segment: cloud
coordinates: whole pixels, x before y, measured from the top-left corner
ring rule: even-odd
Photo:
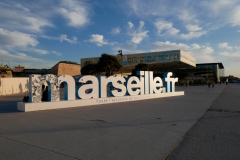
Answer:
[[[195,43],[190,46],[194,49],[200,49],[202,47],[198,44]]]
[[[218,47],[221,49],[225,49],[223,50],[218,51],[220,52],[219,54],[224,57],[223,60],[226,61],[233,62],[233,61],[238,63],[240,60],[240,56],[239,51],[240,53],[240,47],[238,46],[231,46],[226,42],[218,44]]]
[[[193,32],[197,31],[202,30],[202,27],[200,27],[197,25],[192,25],[190,24],[186,26],[186,29],[191,32]]]
[[[23,47],[30,46],[35,46],[39,43],[35,38],[33,35],[24,33],[18,32],[17,31],[11,32],[2,28],[0,28],[0,45],[2,46],[11,47],[15,47],[19,46]]]
[[[186,27],[189,32],[193,32],[205,30],[208,32],[210,30],[215,30],[219,27],[223,27],[223,26],[231,24],[233,26],[240,26],[240,21],[239,17],[240,13],[240,0],[210,0],[212,1],[207,0],[195,1],[189,0],[181,1],[177,1],[173,3],[169,1],[163,0],[154,0],[150,1],[140,0],[129,0],[127,4],[130,9],[127,13],[131,13],[144,20],[144,19],[151,20],[157,18],[163,19],[167,19],[176,22],[177,29],[181,28]],[[182,38],[188,38],[192,37],[196,35],[196,38],[206,33],[200,32],[196,34],[192,34],[184,33],[188,36],[183,35]],[[158,33],[162,34],[160,27]],[[190,24],[195,26],[185,26]],[[203,26],[198,26],[201,24]]]
[[[132,22],[128,22],[128,25],[129,29],[133,29],[134,25]]]
[[[178,30],[174,28],[173,29],[172,23],[165,21],[166,20],[157,19],[154,23],[154,24],[157,29],[157,31],[158,35],[162,35],[162,31],[166,31],[171,35],[172,35],[176,34],[180,31]]]
[[[97,46],[101,46],[104,45],[109,44],[105,39],[104,41],[104,36],[102,35],[97,34],[93,34],[92,33],[91,38],[92,39],[85,41],[88,42],[96,43]]]
[[[214,55],[213,57],[214,50],[213,48],[209,46],[201,45],[194,43],[190,45],[182,43],[173,43],[168,41],[164,42],[158,42],[160,41],[156,42],[155,42],[149,45],[153,52],[154,51],[158,51],[175,50],[182,50],[188,53],[194,57],[198,63],[201,62],[214,62]]]
[[[218,26],[223,26],[230,23],[231,25],[235,26],[240,25],[239,14],[240,14],[239,10],[240,8],[240,4],[239,0],[215,0],[207,1],[209,0],[204,0],[201,4],[201,5],[204,9],[204,14],[203,12],[204,17],[207,21],[213,25]]]
[[[55,0],[51,1],[38,1],[32,4],[24,1],[19,2],[9,1],[5,3],[0,3],[0,18],[2,23],[0,23],[0,27],[10,30],[17,30],[29,32],[34,33],[43,33],[45,27],[54,27],[52,19],[56,17],[57,19],[60,16],[66,20],[68,26],[77,28],[82,27],[90,22],[89,16],[92,12],[89,3],[84,1],[74,0],[67,0],[69,1],[61,0]]]
[[[61,53],[56,51],[52,51],[52,53],[58,56],[59,56],[63,55]]]
[[[32,54],[44,55],[49,54],[49,51],[41,49],[39,49],[31,47],[25,47],[21,48],[22,47],[18,48],[14,48],[14,51],[17,52],[26,52]]]
[[[113,49],[112,47],[113,52],[117,53],[119,50],[122,50],[123,55],[126,54],[141,53],[146,52],[148,51],[138,49],[136,44],[130,43],[126,43],[128,44],[114,44]]]
[[[198,38],[206,34],[208,32],[206,31],[201,31],[197,32],[190,32],[186,34],[181,34],[180,33],[179,38],[188,40],[194,38]]]
[[[77,43],[77,37],[74,36],[73,39],[69,39],[68,40],[67,35],[61,35],[60,38],[61,43],[62,41],[66,41],[73,44],[76,43]]]
[[[240,11],[240,6],[238,7],[236,7],[236,8],[232,10],[232,15],[230,19],[230,23],[231,22],[233,26],[240,26],[240,17],[239,19]]]
[[[213,12],[213,13],[217,14],[221,14],[221,12],[229,9],[234,7],[235,6],[236,6],[239,1],[237,0],[230,0],[232,1],[226,0],[215,0],[207,1],[209,0],[204,0],[202,3],[204,7],[210,8]]]
[[[61,42],[65,41],[71,43],[71,44],[75,44],[78,43],[78,38],[74,36],[73,35],[72,39],[69,39],[67,35],[63,34],[58,37],[51,36],[41,35],[39,37],[51,40],[56,40]]]
[[[197,15],[198,13],[199,15],[199,11],[198,9],[199,5],[197,2],[189,0],[179,1],[174,1],[174,5],[171,1],[161,0],[153,0],[149,1],[143,0],[128,0],[128,7],[130,8],[127,13],[131,13],[136,15],[137,16],[142,19],[148,19],[152,17],[157,18],[155,17],[161,18],[163,19],[167,17],[171,19],[174,19],[179,20],[185,22],[194,22],[194,23],[198,22]]]
[[[196,20],[196,15],[192,12],[191,12],[188,10],[180,10],[179,15],[178,13],[178,18],[183,21],[186,22],[194,22],[192,21],[198,22],[197,18]]]
[[[170,36],[182,39],[186,39],[186,40],[194,38],[198,38],[207,33],[207,31],[202,30],[202,28],[197,25],[186,25],[186,27],[189,32],[185,34],[183,33],[179,34],[180,30],[179,30],[176,28],[174,28],[172,23],[161,19],[157,19],[154,23],[155,26],[157,30],[158,35],[161,36]]]
[[[128,23],[129,30],[128,32],[128,36],[129,34],[132,38],[131,37],[131,42],[135,44],[139,44],[142,40],[148,37],[148,34],[146,33],[150,32],[148,30],[144,30],[143,28],[145,24],[143,21],[140,21],[139,23],[139,27],[136,29],[134,29],[134,27],[133,23],[129,22]]]
[[[237,62],[239,66],[240,56],[239,52],[220,52],[220,55],[224,57],[223,59],[225,62],[229,62],[227,61],[232,62]]]
[[[177,2],[179,1],[174,2],[175,5],[173,5],[170,1],[160,0],[153,0],[149,1],[143,0],[128,0],[128,6],[135,15],[142,18],[148,16],[166,16],[171,14],[175,14],[180,8],[179,7],[184,6],[185,2],[186,1]],[[176,5],[177,7],[173,7]],[[168,9],[171,8],[171,10]],[[128,11],[129,13],[129,10]]]
[[[68,25],[72,27],[77,27],[75,28],[81,27],[85,25],[90,22],[89,15],[90,9],[88,5],[82,1],[72,0],[64,1],[66,0],[61,0],[61,7],[59,8],[57,8],[57,12],[61,14],[68,22]]]
[[[154,51],[159,50],[163,51],[168,50],[189,50],[191,47],[186,44],[181,43],[177,44],[178,43],[172,43],[168,41],[164,42],[155,42],[150,45],[151,49],[152,47]]]
[[[212,54],[214,51],[215,50],[211,47],[208,46],[204,47],[200,50],[202,51],[201,54],[206,55]]]
[[[115,35],[120,33],[121,31],[121,30],[118,26],[117,28],[113,28],[111,33]]]
[[[179,30],[175,28],[171,28],[167,30],[166,33],[167,35],[174,36],[178,35],[179,31]]]
[[[27,51],[29,51],[42,55],[48,54],[49,52],[45,50],[37,49],[30,49]]]
[[[42,68],[44,65],[44,68],[50,68],[54,65],[52,64],[56,64],[56,61],[50,61],[45,59],[35,58],[27,55],[27,54],[19,52],[15,53],[11,53],[8,51],[1,49],[0,50],[0,57],[6,61],[8,61],[11,65],[12,66],[16,66],[20,64],[28,68]]]
[[[26,57],[28,56],[24,53],[18,53],[16,54],[22,57]]]
[[[12,60],[10,61],[15,60],[30,61],[39,62],[40,59],[31,57],[26,55],[27,54],[23,53],[12,54],[5,50],[1,49],[0,50],[0,56],[4,59],[8,59]]]
[[[15,7],[20,9],[26,12],[29,12],[31,10],[29,8],[25,7],[20,4],[15,4]]]
[[[227,45],[229,44],[226,42],[218,44],[218,47],[222,49],[225,49],[232,50],[232,47]]]
[[[54,25],[49,21],[42,16],[38,14],[35,13],[34,10],[31,10],[24,6],[20,4],[16,3],[11,4],[10,2],[8,3],[0,3],[0,18],[1,20],[0,27],[10,30],[18,30],[25,31],[33,33],[42,33],[43,31],[43,27],[53,27]]]

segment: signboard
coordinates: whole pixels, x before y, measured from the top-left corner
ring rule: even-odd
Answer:
[[[78,77],[75,81],[72,76],[66,75],[62,75],[58,77],[54,75],[50,74],[44,75],[38,75],[34,74],[29,77],[30,88],[29,97],[29,103],[18,102],[18,109],[24,111],[30,111],[50,109],[64,108],[82,106],[98,104],[107,103],[112,103],[137,100],[178,95],[184,95],[184,92],[175,93],[175,84],[178,80],[178,78],[172,78],[172,73],[170,72],[165,73],[163,79],[159,77],[153,77],[153,71],[138,71],[136,76],[130,76],[125,79],[124,77],[112,76],[107,77],[105,76],[100,76],[98,77],[90,75]],[[46,82],[49,85],[47,90],[48,94],[48,102],[41,102],[42,94],[42,85]],[[64,83],[64,101],[60,101],[60,85]]]

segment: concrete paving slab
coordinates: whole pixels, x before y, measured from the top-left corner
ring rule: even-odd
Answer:
[[[215,159],[239,159],[240,155],[239,149],[240,147],[240,101],[239,97],[240,89],[240,84],[229,84],[220,95],[210,108],[204,115],[189,131],[183,138],[182,142],[168,155],[167,159]]]
[[[6,159],[11,159],[9,160],[16,159],[23,159],[28,160],[36,159],[44,155],[51,153],[51,152],[41,148],[37,146],[34,146],[30,144],[19,142],[19,141],[7,138],[1,136],[0,139],[0,158],[5,160]]]
[[[168,159],[227,159],[239,159],[240,155],[239,151],[240,145],[240,113],[221,113],[207,112],[202,119],[198,122],[196,126],[194,126],[184,138],[177,148],[171,153]]]
[[[100,122],[96,122],[86,121],[74,119],[69,119],[65,121],[61,118],[57,117],[42,116],[40,117],[36,117],[33,121],[29,123],[25,121],[23,122],[19,122],[8,123],[8,126],[4,126],[4,124],[0,122],[0,126],[3,126],[4,129],[1,130],[0,135],[7,138],[22,142],[23,143],[27,143],[47,149],[47,150],[56,151],[67,148],[78,143],[91,139],[96,136],[98,136],[108,131],[114,125]],[[14,127],[8,127],[10,126],[16,126]]]
[[[63,155],[60,153],[53,153],[51,154],[50,154],[40,158],[38,159],[45,160],[75,160],[78,158],[67,156],[69,155]]]
[[[212,107],[210,108],[215,109],[220,109],[236,111],[240,111],[240,84],[236,83],[238,84],[229,84],[222,94],[219,97],[214,103]]]
[[[0,97],[0,137],[10,140],[7,142],[3,141],[2,146],[6,146],[6,150],[11,150],[9,144],[13,145],[17,142],[28,146],[32,149],[41,149],[45,152],[34,155],[28,151],[28,157],[32,157],[38,159],[62,159],[66,158],[73,159],[160,159],[164,157],[185,134],[198,120],[219,96],[226,86],[224,85],[216,85],[214,89],[209,89],[205,86],[175,87],[179,91],[185,91],[185,95],[180,97],[173,97],[111,104],[64,109],[24,113],[14,110],[16,106],[12,105],[8,109],[8,104],[13,103],[9,100],[17,100],[22,99],[22,95],[8,96]],[[10,155],[10,152],[0,153],[0,156]],[[15,151],[11,154],[15,155]]]
[[[169,151],[174,143],[176,138],[180,138],[183,136],[178,133],[171,132],[167,131],[155,130],[151,130],[144,128],[135,127],[129,126],[119,126],[107,134],[97,137],[89,141],[85,141],[85,142],[66,150],[63,150],[62,153],[69,155],[73,155],[78,158],[83,159],[160,159],[165,152]]]

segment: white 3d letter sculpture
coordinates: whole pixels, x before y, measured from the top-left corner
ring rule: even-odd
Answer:
[[[67,108],[68,102],[61,103],[60,98],[60,87],[62,83],[64,87],[64,100],[71,102],[69,105],[71,107],[82,106],[106,103],[111,103],[127,101],[131,101],[141,99],[145,99],[163,97],[180,95],[184,95],[184,92],[175,92],[175,84],[178,80],[178,78],[172,78],[172,72],[165,73],[163,79],[159,77],[153,77],[153,71],[137,71],[137,76],[130,76],[126,78],[121,77],[109,76],[110,77],[101,76],[97,77],[89,75],[80,77],[75,80],[72,76],[66,75],[62,75],[58,77],[54,75],[50,74],[44,75],[30,75],[29,78],[30,87],[29,90],[29,103],[25,103],[19,102],[18,106],[19,110],[27,111],[53,109],[53,105],[46,103],[41,103],[42,95],[42,85],[45,83],[49,84],[47,88],[48,96],[48,102],[52,103],[56,103],[54,108]],[[41,106],[43,106],[43,109],[41,107],[36,107],[37,109],[34,109],[34,106],[27,108],[26,107],[34,103],[37,106],[36,102]],[[78,99],[80,100],[78,103]]]

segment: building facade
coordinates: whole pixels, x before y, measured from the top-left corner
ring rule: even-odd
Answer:
[[[119,61],[123,66],[123,74],[125,75],[129,75],[135,67],[136,65],[140,63],[144,63],[148,64],[150,70],[155,71],[162,69],[169,68],[189,68],[196,67],[196,59],[194,58],[190,55],[181,50],[172,50],[170,51],[165,51],[149,52],[132,54],[128,54],[120,56],[116,55]],[[99,59],[99,57],[95,57],[91,58],[85,58],[81,59],[81,65],[83,68],[86,64],[91,63],[97,63]],[[117,73],[115,74],[120,74],[120,71]]]
[[[216,82],[220,82],[220,78],[225,76],[224,67],[222,63],[199,63],[201,64],[196,64],[196,68],[203,69],[208,69],[212,70],[212,73],[203,73],[202,76],[209,77],[209,79],[211,79]]]
[[[26,68],[23,66],[17,65],[19,66],[15,66],[13,69],[14,72],[21,72]]]
[[[54,66],[51,69],[50,73],[58,76],[61,75],[65,75],[63,74],[74,76],[72,77],[76,77],[80,76],[81,72],[80,73],[81,67],[81,65],[80,64],[76,64],[64,63],[60,62],[58,63]]]

